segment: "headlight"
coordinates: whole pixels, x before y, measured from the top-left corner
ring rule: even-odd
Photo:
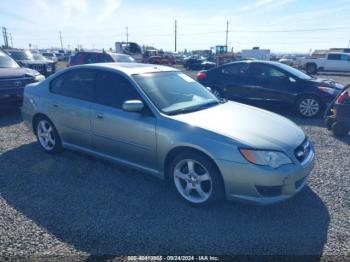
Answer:
[[[277,168],[283,165],[294,163],[292,161],[288,156],[281,152],[276,151],[254,150],[244,149],[240,149],[241,154],[250,162],[257,165],[269,166],[273,168]]]
[[[323,92],[333,95],[337,94],[339,91],[334,88],[319,86],[318,89]]]
[[[45,76],[44,76],[40,74],[34,76],[34,80],[38,82],[45,80]]]

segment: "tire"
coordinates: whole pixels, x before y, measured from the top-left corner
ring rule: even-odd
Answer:
[[[180,198],[192,206],[201,207],[210,205],[224,198],[224,184],[221,175],[216,166],[211,159],[199,153],[190,151],[188,152],[184,152],[174,157],[171,163],[169,171],[170,171],[170,178],[174,188]]]
[[[319,98],[315,96],[311,95],[306,95],[299,98],[296,103],[296,110],[299,115],[305,118],[314,118],[318,116],[319,116],[322,111],[323,106]]]
[[[346,123],[342,122],[334,122],[332,126],[332,131],[334,135],[339,137],[346,136],[349,132],[349,128]]]
[[[315,64],[307,64],[306,67],[306,72],[309,74],[317,74],[317,68]]]
[[[333,117],[327,117],[325,120],[325,125],[328,130],[331,130],[332,128],[333,123],[334,125],[335,119],[334,117]]]
[[[41,147],[45,152],[54,154],[57,153],[61,152],[63,149],[61,140],[59,135],[54,125],[47,117],[41,116],[35,121],[35,134],[37,138],[38,142]]]

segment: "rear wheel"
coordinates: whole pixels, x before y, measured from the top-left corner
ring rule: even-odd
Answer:
[[[316,74],[317,72],[317,68],[315,64],[308,64],[306,67],[306,72],[309,74]]]
[[[346,136],[349,132],[349,128],[346,123],[342,122],[337,122],[339,121],[335,122],[334,122],[332,126],[332,131],[335,136]]]
[[[58,134],[56,129],[53,124],[48,118],[44,117],[40,117],[36,120],[35,125],[35,131],[38,141],[40,145],[46,152],[51,153],[56,153],[62,150],[62,145],[61,140]]]
[[[309,95],[311,96],[304,96],[298,99],[296,105],[297,112],[303,117],[308,118],[312,118],[317,116],[320,114],[322,105],[321,104],[320,100],[317,97],[313,96]]]
[[[204,206],[219,200],[223,198],[224,194],[224,188],[221,175],[212,160],[196,152],[186,152],[180,154],[174,158],[170,167],[170,172],[174,187],[180,197],[188,203],[195,206]]]

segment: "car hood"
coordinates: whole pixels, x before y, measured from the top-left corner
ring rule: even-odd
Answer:
[[[18,68],[0,68],[0,78],[16,78],[30,76],[34,76],[38,74],[38,72],[34,70],[26,68],[22,68],[20,67]]]
[[[344,88],[344,85],[341,84],[336,82],[333,80],[327,80],[319,78],[313,78],[309,80],[307,81],[309,81],[315,85],[318,86],[323,86],[330,87],[341,90]]]
[[[295,124],[291,121],[277,114],[251,106],[235,102],[228,102],[200,111],[172,116],[170,117],[189,125],[198,127],[224,136],[232,139],[246,146],[258,149],[267,149],[283,151],[292,151],[303,142],[305,136],[302,130]]]

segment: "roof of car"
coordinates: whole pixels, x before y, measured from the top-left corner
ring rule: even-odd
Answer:
[[[160,72],[179,71],[178,69],[166,66],[157,65],[151,64],[136,63],[132,63],[128,62],[130,63],[101,63],[89,64],[79,65],[79,67],[90,68],[90,67],[101,68],[115,69],[123,72],[129,75],[148,73]]]

